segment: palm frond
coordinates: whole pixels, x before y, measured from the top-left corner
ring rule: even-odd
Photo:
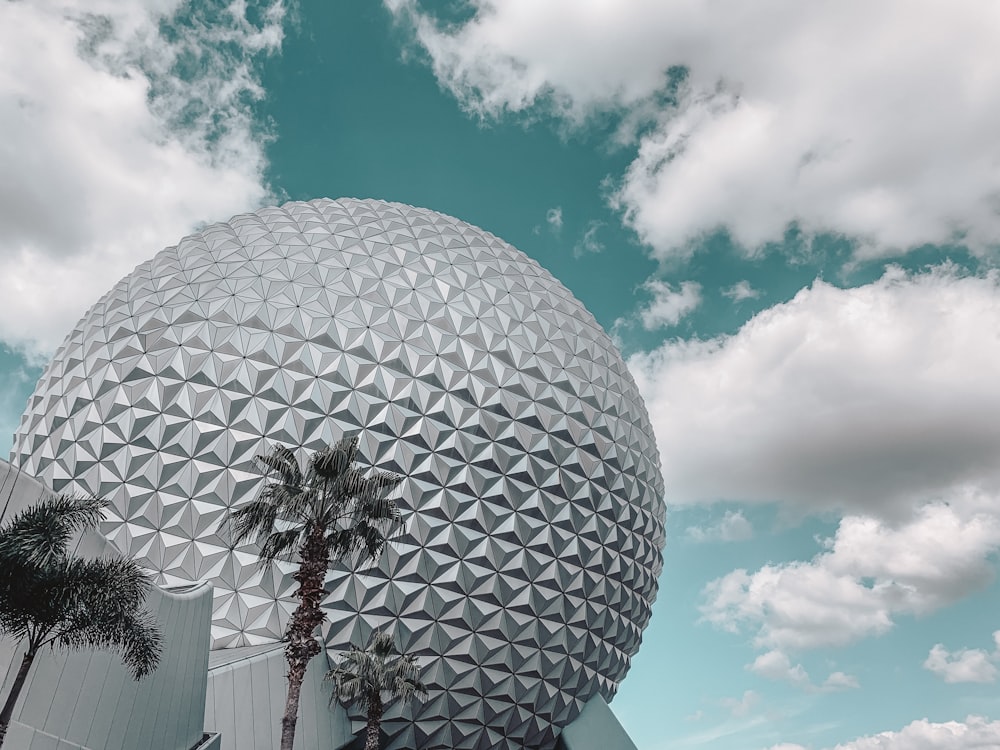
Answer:
[[[59,645],[71,648],[97,648],[117,653],[136,680],[151,673],[158,665],[163,649],[163,637],[152,614],[143,609],[130,612],[120,614],[113,620],[89,620],[89,625],[64,632],[54,641]]]
[[[68,607],[77,610],[83,610],[88,614],[101,619],[113,620],[122,613],[136,610],[141,607],[152,584],[150,576],[132,559],[119,557],[104,557],[95,559],[71,558],[64,563],[60,572],[61,585],[66,589],[62,594]]]
[[[359,448],[359,436],[352,436],[343,438],[326,449],[318,451],[314,454],[310,462],[310,469],[321,479],[335,479],[342,476],[356,461]]]
[[[43,498],[40,502],[21,511],[0,528],[0,560],[5,560],[8,567],[13,560],[32,566],[45,566],[66,555],[68,545],[74,534],[87,528],[96,528],[102,517],[102,511],[108,504],[106,500],[92,496],[82,497],[61,495]]]
[[[228,530],[231,535],[232,545],[237,546],[253,537],[255,542],[261,543],[273,529],[277,520],[281,507],[265,492],[258,498],[235,510],[228,512],[223,521],[223,529]]]
[[[362,478],[356,494],[360,497],[366,499],[375,499],[384,496],[394,489],[403,481],[403,477],[395,473],[382,471],[375,471]]]
[[[301,543],[304,527],[295,527],[284,530],[275,530],[268,535],[258,554],[267,568],[274,560],[291,561]]]
[[[381,630],[377,630],[373,634],[370,641],[369,649],[375,657],[383,661],[394,651],[394,644],[392,635],[385,631]]]
[[[0,531],[7,541],[21,533],[30,540],[49,524],[50,534],[49,547],[43,554],[11,556],[16,547],[9,545],[0,566],[5,572],[0,581],[0,630],[28,643],[32,650],[47,645],[75,648],[90,647],[107,648],[117,652],[137,677],[146,674],[156,667],[162,647],[162,637],[151,616],[142,606],[152,581],[135,561],[117,556],[86,559],[68,556],[66,548],[73,532],[98,523],[105,502],[92,498],[62,498],[46,499],[16,517]],[[16,582],[7,586],[9,577]]]
[[[277,474],[281,483],[286,485],[297,486],[303,484],[303,475],[297,459],[293,451],[282,444],[276,444],[270,454],[256,456],[254,460],[267,471]]]
[[[419,679],[419,669],[415,655],[396,653],[393,636],[385,631],[374,631],[366,649],[353,644],[349,651],[340,655],[333,669],[328,672],[325,679],[334,682],[335,688],[331,703],[338,700],[348,704],[362,698],[366,698],[374,693],[392,700],[426,696],[427,688]]]

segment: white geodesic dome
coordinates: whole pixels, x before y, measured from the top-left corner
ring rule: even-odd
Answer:
[[[302,456],[346,434],[361,434],[361,462],[406,476],[398,498],[406,531],[375,568],[363,574],[335,569],[327,580],[325,642],[334,649],[365,640],[374,627],[392,626],[401,649],[419,654],[431,698],[406,710],[413,723],[387,715],[392,748],[546,747],[596,692],[610,699],[627,670],[648,619],[662,563],[664,509],[658,456],[645,408],[620,355],[594,319],[562,285],[522,253],[483,230],[432,211],[377,200],[301,201],[242,215],[183,239],[140,266],[98,302],[69,336],[39,381],[16,434],[11,462],[57,489],[97,493],[110,499],[114,511],[102,530],[116,546],[158,572],[164,583],[210,579],[215,586],[213,634],[217,648],[278,640],[293,604],[287,566],[261,578],[251,546],[233,550],[217,526],[227,510],[253,497],[262,481],[251,460],[277,442],[299,449]]]

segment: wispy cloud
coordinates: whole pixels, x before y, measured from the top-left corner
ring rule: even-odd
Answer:
[[[753,537],[753,526],[740,510],[726,511],[721,519],[715,523],[707,526],[691,526],[686,529],[686,535],[691,539],[697,542],[707,542],[716,541],[727,542],[747,540]]]
[[[573,251],[574,257],[579,258],[587,254],[591,254],[601,252],[604,248],[604,244],[598,237],[599,230],[604,226],[603,222],[596,220],[592,220],[587,224],[581,237],[574,246]]]
[[[759,694],[752,690],[746,690],[740,698],[724,698],[720,701],[720,705],[727,709],[732,716],[737,718],[741,718],[749,715],[752,711],[760,702],[761,698]]]
[[[557,206],[549,209],[546,213],[546,222],[554,234],[559,234],[563,226],[563,215],[562,208]]]
[[[721,295],[735,302],[759,298],[762,293],[758,290],[753,288],[748,281],[742,280],[729,287],[722,290]]]
[[[792,664],[788,656],[782,651],[775,649],[760,655],[750,664],[746,666],[748,670],[769,680],[786,682],[807,692],[835,692],[860,687],[857,678],[840,671],[833,672],[819,685],[815,684],[802,664]]]

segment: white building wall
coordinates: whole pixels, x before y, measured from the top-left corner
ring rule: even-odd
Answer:
[[[222,733],[221,750],[272,750],[278,746],[286,697],[286,664],[283,643],[271,644],[213,651],[210,656],[205,721],[206,731]],[[295,741],[295,750],[338,750],[354,739],[346,712],[342,707],[329,708],[331,686],[322,679],[329,668],[328,657],[322,653],[311,661],[302,687]]]
[[[145,602],[157,620],[165,639],[159,667],[153,674],[137,683],[115,653],[96,650],[44,650],[37,656],[13,718],[22,725],[22,746],[34,748],[91,748],[98,750],[190,750],[201,742],[204,732],[204,717],[212,606],[212,586],[204,583],[175,588],[152,587]],[[0,460],[0,522],[43,496],[47,490],[40,484]],[[9,639],[0,637],[0,674],[4,696],[9,689],[24,650]],[[111,553],[110,547],[100,534],[88,533],[78,541],[77,553],[87,555]]]

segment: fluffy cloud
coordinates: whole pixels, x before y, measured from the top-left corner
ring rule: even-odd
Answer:
[[[950,652],[945,649],[942,644],[936,644],[931,650],[923,665],[925,668],[943,678],[946,683],[990,683],[996,680],[997,670],[990,660],[990,655],[981,649],[965,649],[955,652]]]
[[[646,331],[675,325],[684,317],[698,307],[701,302],[701,286],[697,283],[689,281],[682,282],[676,290],[668,283],[651,278],[643,285],[645,290],[653,295],[653,299],[639,310],[639,318]]]
[[[926,719],[915,720],[898,732],[888,731],[860,738],[837,745],[829,750],[985,750],[1000,747],[1000,721],[991,721],[981,716],[968,716],[964,722],[953,721],[933,724]],[[782,743],[771,747],[767,750],[808,750],[805,746],[793,743]]]
[[[629,224],[662,256],[687,254],[693,241],[723,225],[749,251],[781,238],[792,221],[807,233],[830,232],[857,237],[862,253],[873,254],[960,239],[979,252],[994,246],[1000,233],[997,193],[1000,183],[1000,61],[994,51],[1000,28],[1000,8],[985,0],[947,4],[926,0],[892,0],[876,5],[860,0],[815,5],[786,0],[663,3],[649,0],[581,4],[570,0],[473,0],[474,14],[463,22],[444,25],[420,9],[416,0],[384,0],[397,17],[411,25],[438,78],[469,110],[486,117],[541,105],[578,124],[594,113],[620,113],[624,139],[638,137],[637,152],[615,197]]]
[[[969,716],[962,722],[953,721],[941,723],[933,723],[925,719],[914,721],[898,732],[888,731],[837,745],[833,750],[982,750],[1000,746],[1000,721],[991,721],[981,716]]]
[[[732,633],[749,631],[757,648],[773,650],[759,657],[751,669],[768,677],[805,680],[804,670],[799,675],[782,652],[846,644],[890,631],[898,614],[922,614],[944,607],[986,585],[992,578],[991,556],[1000,548],[1000,504],[995,499],[972,495],[954,498],[951,504],[936,503],[923,506],[911,520],[895,526],[874,518],[850,515],[842,519],[834,538],[823,542],[826,549],[809,561],[765,565],[753,574],[741,568],[709,583],[704,589],[703,619]]]
[[[833,510],[900,519],[927,502],[975,490],[994,495],[1000,487],[1000,425],[994,417],[1000,409],[1000,276],[962,277],[946,266],[912,276],[893,268],[873,284],[843,290],[818,281],[789,301],[759,313],[735,334],[708,341],[669,341],[653,352],[636,354],[628,360],[653,419],[671,501],[678,504],[721,501],[778,502],[802,512]]]
[[[719,541],[726,542],[746,540],[753,536],[753,527],[750,521],[743,515],[742,511],[727,511],[719,521],[706,527],[687,527],[686,532],[687,536],[697,542]]]
[[[923,664],[924,668],[938,675],[947,683],[991,683],[996,681],[997,670],[993,662],[1000,658],[1000,631],[995,631],[993,636],[996,647],[992,654],[982,649],[962,649],[951,653],[941,644],[934,645]]]
[[[265,199],[263,138],[251,118],[250,104],[263,93],[254,72],[255,58],[280,49],[283,9],[280,0],[259,8],[260,24],[249,22],[246,2],[184,4],[177,0],[88,2],[86,12],[69,0],[0,4],[0,198],[0,220],[5,230],[0,242],[0,338],[35,355],[50,352],[99,294],[138,263],[202,223],[256,207]]]

